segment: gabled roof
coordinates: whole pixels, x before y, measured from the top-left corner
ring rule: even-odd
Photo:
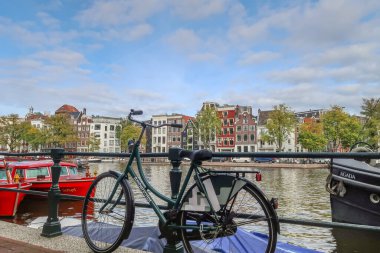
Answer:
[[[258,113],[258,125],[266,125],[267,121],[269,119],[270,113],[274,110],[264,111],[259,110]]]

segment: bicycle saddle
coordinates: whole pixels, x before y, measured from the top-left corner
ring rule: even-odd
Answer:
[[[180,155],[181,158],[188,158],[192,161],[203,161],[210,160],[212,157],[212,153],[211,151],[206,149],[201,149],[203,150],[188,151],[190,150],[181,150],[179,155]]]

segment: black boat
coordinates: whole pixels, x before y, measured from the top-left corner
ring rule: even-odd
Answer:
[[[365,225],[380,226],[380,169],[373,162],[367,161],[360,161],[352,159],[333,159],[331,166],[331,172],[326,183],[326,189],[330,194],[332,220],[338,222],[352,223]]]

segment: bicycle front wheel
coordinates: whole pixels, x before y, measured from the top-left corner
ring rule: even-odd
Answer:
[[[128,182],[124,179],[117,183],[117,181],[120,174],[110,171],[101,174],[94,180],[87,193],[84,201],[82,213],[82,228],[84,237],[89,247],[95,252],[103,253],[114,251],[121,243],[124,239],[128,237],[133,224],[134,214],[134,204],[132,192]],[[115,192],[111,200],[110,197],[115,188]],[[107,200],[109,200],[109,204],[105,205]]]
[[[272,253],[275,251],[277,239],[277,220],[274,214],[274,211],[269,202],[260,190],[250,183],[244,180],[236,180],[241,182],[243,186],[236,192],[233,190],[220,190],[220,194],[227,194],[231,195],[215,216],[212,212],[184,210],[180,212],[180,226],[188,226],[188,228],[180,230],[180,234],[185,250],[190,253],[197,252],[249,252]],[[186,198],[198,198],[198,203],[205,203],[197,193],[193,189],[198,186],[194,186],[187,192],[193,195]],[[228,192],[234,192],[232,195]]]

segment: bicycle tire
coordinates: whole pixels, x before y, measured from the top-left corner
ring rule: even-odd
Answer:
[[[273,208],[268,200],[262,192],[257,187],[247,180],[242,179],[238,179],[239,183],[243,186],[227,200],[225,206],[231,211],[222,213],[222,206],[218,213],[219,226],[221,220],[225,220],[227,225],[221,227],[218,231],[208,232],[200,232],[201,225],[205,226],[210,225],[214,226],[218,222],[212,217],[210,212],[183,210],[187,199],[191,198],[196,184],[191,187],[186,194],[182,202],[181,210],[179,214],[179,222],[180,226],[196,225],[199,229],[180,229],[179,232],[180,239],[182,240],[184,249],[189,253],[202,252],[258,252],[273,253],[276,248],[278,228],[277,217]],[[243,231],[250,231],[250,236],[254,236],[256,240],[250,240],[251,245],[242,245],[237,242],[241,238]],[[248,219],[254,222],[240,227],[239,222],[243,225],[241,222]],[[225,180],[224,175],[218,175],[221,181]],[[248,216],[243,217],[243,214],[248,214]],[[219,180],[214,178],[214,182]]]
[[[116,192],[113,197],[111,203],[107,204],[106,208],[99,214],[100,208],[109,197],[115,185],[120,174],[113,171],[109,171],[101,174],[93,181],[87,193],[83,204],[82,215],[82,226],[83,234],[88,246],[95,252],[102,253],[106,253],[114,251],[129,235],[132,228],[134,217],[134,202],[132,192],[128,182],[124,179],[119,182],[117,188]],[[116,206],[114,202],[118,202]]]

